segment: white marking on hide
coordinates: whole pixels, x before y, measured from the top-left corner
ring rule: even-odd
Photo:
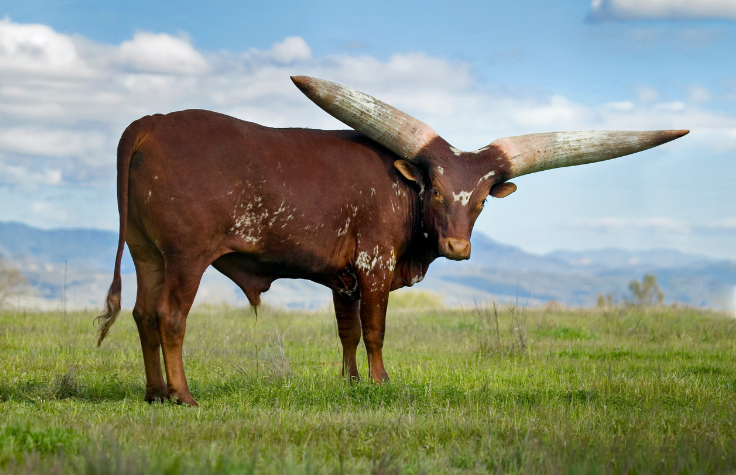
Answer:
[[[337,233],[337,235],[338,237],[347,234],[348,229],[349,229],[350,222],[351,220],[349,216],[346,221],[344,229],[339,229]]]
[[[376,192],[375,188],[371,187],[371,197],[375,196]]]
[[[464,152],[455,148],[451,146],[450,148],[453,153],[455,156],[459,156],[463,154]]]
[[[444,172],[444,171],[443,167],[439,166],[438,165],[437,169],[440,174],[443,174]]]
[[[357,269],[364,273],[370,273],[377,265],[379,270],[387,270],[391,272],[395,269],[397,259],[394,248],[392,249],[389,257],[386,261],[380,254],[381,250],[379,246],[376,246],[373,251],[373,256],[366,252],[360,252],[356,260],[355,265]]]
[[[462,191],[458,194],[454,194],[456,193],[452,192],[454,200],[455,201],[461,201],[462,206],[466,206],[468,203],[472,192]]]
[[[375,262],[375,258],[372,263],[370,257],[366,252],[360,252],[357,259],[355,264],[357,269],[361,271],[366,273],[371,271]]]
[[[424,276],[422,274],[418,274],[411,279],[410,284],[411,285],[413,285],[417,283],[422,281]]]
[[[489,148],[486,146],[484,147],[469,153],[477,154],[481,153]]]
[[[383,269],[388,269],[389,271],[393,271],[396,265],[396,257],[395,252],[392,248],[391,253],[389,259],[384,263],[379,266]],[[378,247],[377,246],[376,251],[378,251]]]
[[[267,223],[269,227],[273,224],[273,220],[268,221],[269,214],[268,210],[255,211],[254,207],[261,208],[262,197],[255,197],[253,201],[256,203],[255,207],[253,202],[247,204],[241,203],[238,207],[245,208],[245,212],[241,215],[237,217],[237,210],[234,211],[233,216],[235,219],[235,224],[230,230],[241,237],[245,242],[254,244],[260,241],[263,224]]]
[[[286,208],[284,203],[283,200],[278,210],[277,210],[272,214],[277,215],[286,210]]]
[[[426,233],[423,233],[424,237],[427,238],[428,238],[428,233],[424,232]]]
[[[476,186],[482,182],[480,181],[483,181],[495,175],[495,171],[490,171],[490,172],[480,178]]]
[[[146,205],[149,201],[151,197],[152,193],[153,192],[149,190],[147,197],[145,200]]]

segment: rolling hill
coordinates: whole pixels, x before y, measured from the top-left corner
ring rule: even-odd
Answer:
[[[440,259],[433,263],[427,277],[414,287],[444,294],[448,304],[469,305],[492,298],[502,302],[537,304],[553,301],[576,306],[594,305],[599,294],[610,294],[619,301],[628,295],[628,283],[648,273],[656,274],[668,301],[733,310],[736,284],[736,262],[710,259],[703,256],[666,249],[631,251],[619,249],[561,250],[544,255],[529,253],[510,245],[499,243],[477,232],[472,239],[472,257],[469,261],[456,262]],[[58,305],[65,287],[67,304],[76,307],[100,307],[111,278],[118,236],[115,232],[87,229],[66,229],[44,230],[13,222],[0,222],[0,256],[22,269],[32,288],[36,304]],[[332,298],[327,289],[307,281],[285,279],[277,281],[264,297],[264,302],[288,307],[311,308],[326,305]],[[210,267],[203,280],[196,301],[215,303],[223,301],[244,306],[247,302],[239,289],[226,278]],[[127,251],[123,262],[124,284],[123,303],[129,307],[134,304],[135,286],[134,266]]]

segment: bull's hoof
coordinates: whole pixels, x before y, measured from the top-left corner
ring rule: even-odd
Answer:
[[[372,374],[370,375],[373,382],[379,385],[381,385],[389,381],[389,378],[385,370],[376,375]]]
[[[343,370],[341,376],[346,379],[351,383],[360,381],[360,376],[358,372],[356,367],[356,369],[350,369],[347,371]]]
[[[144,397],[144,400],[149,403],[158,402],[162,403],[169,398],[168,391],[164,388],[152,391],[147,391]]]
[[[179,405],[184,405],[196,407],[198,406],[198,404],[191,395],[192,394],[186,393],[188,394],[169,393],[169,397],[173,400]]]

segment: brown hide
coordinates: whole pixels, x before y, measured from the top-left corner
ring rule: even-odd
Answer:
[[[355,335],[362,335],[368,352],[371,379],[378,381],[387,379],[381,356],[388,291],[421,281],[430,262],[437,257],[437,247],[422,231],[417,187],[400,175],[393,165],[398,156],[357,132],[267,128],[209,111],[191,110],[145,117],[131,124],[121,138],[118,160],[121,237],[128,243],[136,268],[139,288],[134,313],[140,334],[147,377],[146,400],[174,397],[178,402],[194,404],[184,376],[181,352],[187,317],[203,272],[210,264],[237,283],[254,306],[276,278],[305,278],[325,285],[333,290],[340,335],[344,346],[346,372],[357,378]],[[159,348],[163,350],[167,386],[160,368]]]

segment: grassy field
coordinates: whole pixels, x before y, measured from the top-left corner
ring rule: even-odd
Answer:
[[[137,332],[129,312],[122,316],[101,349],[96,349],[92,313],[0,314],[0,473],[377,473],[736,473],[736,320],[722,314],[685,308],[577,310],[550,307],[525,311],[509,309],[405,309],[397,302],[390,311],[384,353],[391,382],[380,387],[365,381],[365,357],[362,351],[361,383],[350,384],[339,377],[341,351],[330,312],[301,313],[262,309],[257,318],[247,309],[204,307],[190,314],[184,361],[197,408],[143,403],[144,379]]]

